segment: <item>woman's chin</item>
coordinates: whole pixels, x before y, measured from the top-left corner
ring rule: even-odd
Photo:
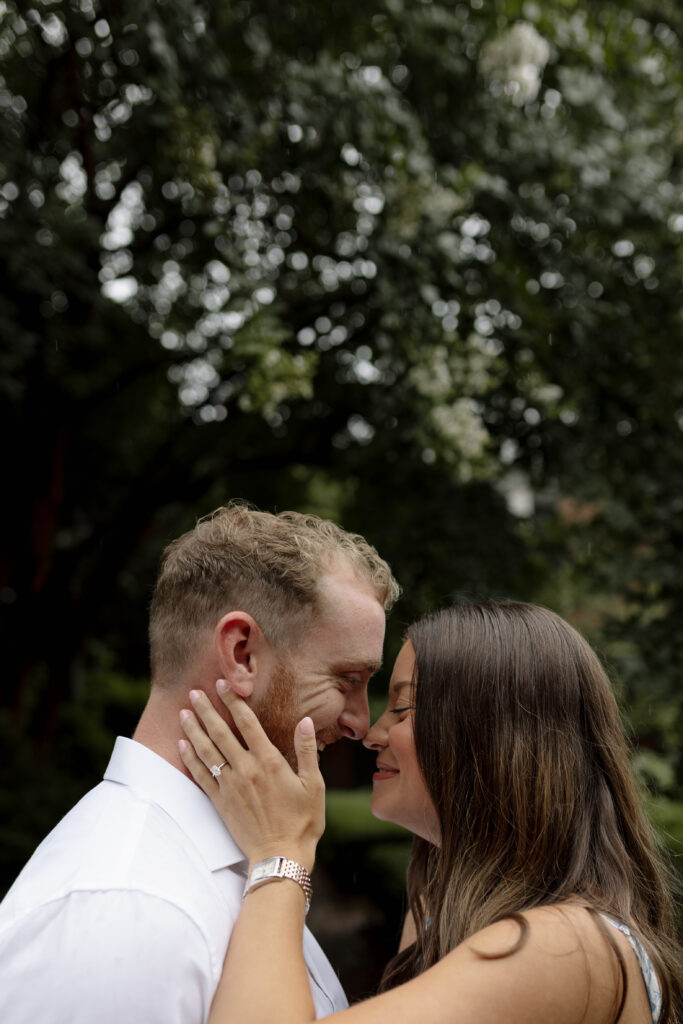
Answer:
[[[374,792],[373,794],[370,803],[371,812],[375,818],[382,821],[393,822],[391,815],[386,810],[382,808],[381,801],[375,798]]]

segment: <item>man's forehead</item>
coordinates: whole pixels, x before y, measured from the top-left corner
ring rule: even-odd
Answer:
[[[376,633],[380,630],[383,635],[386,622],[386,615],[383,606],[369,584],[354,577],[336,577],[329,575],[322,578],[317,605],[317,613],[314,617],[313,626],[322,629],[333,627],[357,631]]]
[[[302,646],[309,656],[314,657],[330,671],[339,674],[353,671],[372,674],[378,670],[382,663],[382,655],[385,621],[383,611],[380,617],[374,614],[364,615],[328,615],[314,623]]]
[[[311,621],[307,637],[308,644],[315,648],[315,654],[327,663],[328,667],[344,665],[346,672],[353,668],[359,671],[375,672],[381,663],[386,619],[384,609],[368,582],[346,573],[341,575],[328,574],[321,579],[317,612]]]
[[[323,602],[355,598],[364,596],[375,600],[384,610],[371,582],[359,576],[352,566],[341,562],[322,574],[317,586],[318,593]]]

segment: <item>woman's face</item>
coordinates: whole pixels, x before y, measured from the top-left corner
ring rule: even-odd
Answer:
[[[399,824],[437,846],[440,842],[440,829],[437,815],[418,765],[413,736],[413,725],[415,686],[413,680],[415,660],[414,650],[410,641],[406,641],[397,657],[390,682],[388,707],[363,740],[364,746],[377,752],[377,769],[373,775],[372,812],[377,818]]]

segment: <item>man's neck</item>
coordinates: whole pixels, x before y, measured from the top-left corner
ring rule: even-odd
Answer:
[[[161,757],[187,776],[191,778],[180,757],[177,743],[183,736],[179,721],[179,713],[182,707],[190,706],[185,691],[180,691],[176,700],[172,691],[161,691],[159,687],[153,686],[147,703],[132,738]]]

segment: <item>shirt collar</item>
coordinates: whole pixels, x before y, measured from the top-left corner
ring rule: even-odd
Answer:
[[[126,785],[138,795],[159,807],[171,817],[192,842],[211,871],[230,867],[246,875],[247,859],[232,837],[209,799],[194,782],[172,765],[148,748],[130,738],[118,737],[104,776],[105,781]]]

